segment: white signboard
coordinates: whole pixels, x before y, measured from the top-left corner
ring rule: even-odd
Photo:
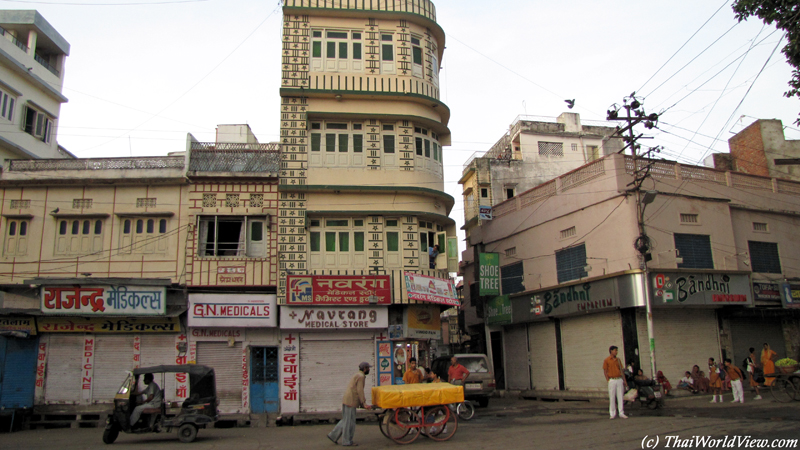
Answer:
[[[388,327],[388,310],[386,306],[362,307],[301,307],[281,306],[281,329],[327,330],[338,329],[372,329],[379,328],[384,329]]]
[[[491,220],[493,219],[492,212],[492,207],[490,206],[479,206],[479,218],[482,220]]]
[[[165,315],[166,309],[166,288],[161,286],[47,286],[41,289],[41,311],[46,314],[65,315],[75,314],[80,315],[121,315],[130,316],[153,315]]]
[[[189,294],[188,327],[277,327],[277,297],[273,294]]]

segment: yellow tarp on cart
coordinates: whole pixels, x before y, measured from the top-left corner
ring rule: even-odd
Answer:
[[[372,399],[374,404],[385,409],[406,407],[440,405],[445,404],[460,403],[464,401],[464,392],[462,386],[457,386],[447,383],[424,383],[420,384],[394,385],[385,386],[372,387]]]

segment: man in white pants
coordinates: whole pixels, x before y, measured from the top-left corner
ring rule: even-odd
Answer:
[[[614,419],[619,412],[619,418],[628,419],[624,412],[624,408],[623,397],[625,389],[627,389],[627,383],[623,375],[623,366],[621,362],[617,357],[618,351],[618,347],[612,345],[609,349],[610,355],[603,361],[603,371],[608,384],[608,388],[610,407],[609,405],[610,418]]]
[[[727,358],[724,361],[725,369],[731,381],[731,385],[733,396],[732,402],[737,402],[744,403],[743,388],[742,382],[743,374],[741,370],[737,367],[732,365],[731,359]]]

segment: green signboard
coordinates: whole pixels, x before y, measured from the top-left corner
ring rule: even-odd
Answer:
[[[503,324],[510,324],[512,321],[512,306],[508,295],[501,295],[494,298],[487,302],[487,323],[496,325]]]
[[[479,292],[479,296],[492,296],[500,294],[500,278],[499,257],[499,253],[479,253],[479,281],[480,279]]]

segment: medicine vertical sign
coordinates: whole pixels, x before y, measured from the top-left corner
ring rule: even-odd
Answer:
[[[479,253],[479,281],[480,279],[479,292],[479,296],[495,296],[500,294],[500,278],[499,257],[499,253]]]

